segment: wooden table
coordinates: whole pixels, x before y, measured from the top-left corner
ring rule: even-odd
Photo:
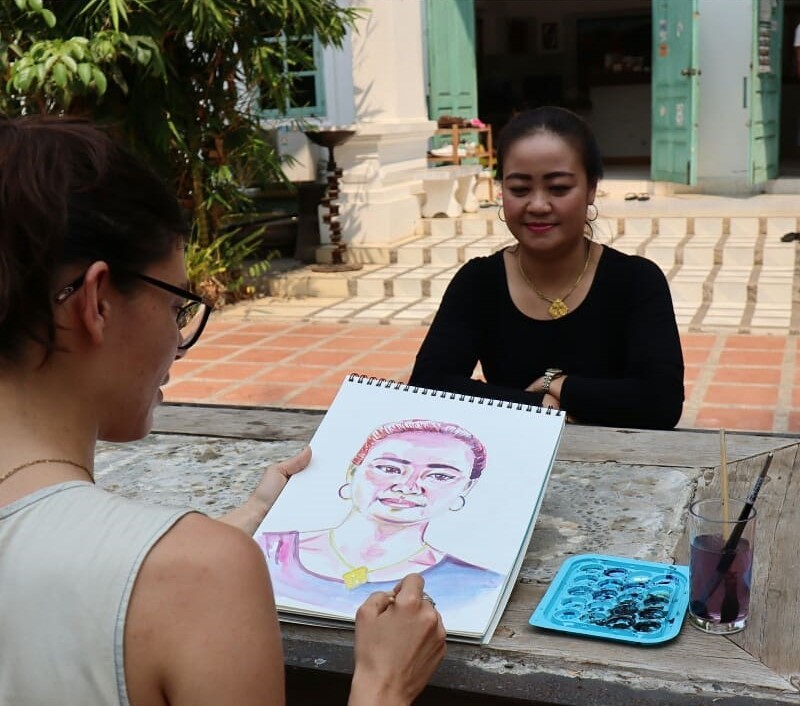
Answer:
[[[744,497],[768,450],[776,450],[769,477],[759,496],[755,568],[750,623],[744,632],[726,637],[706,635],[685,622],[677,639],[656,647],[642,647],[559,634],[530,627],[527,621],[562,561],[569,555],[590,552],[687,563],[686,510],[692,499],[719,494],[719,440],[715,433],[689,430],[666,432],[567,426],[527,557],[498,629],[487,646],[450,643],[447,656],[431,683],[436,686],[418,703],[477,704],[530,703],[566,706],[713,706],[759,706],[800,703],[800,474],[796,469],[799,439],[787,436],[728,433],[728,455],[731,495]],[[254,486],[264,462],[281,459],[302,448],[321,418],[319,413],[223,407],[170,405],[158,410],[155,434],[133,445],[101,445],[98,455],[98,483],[123,494],[169,504],[192,505],[214,516],[241,501]],[[352,668],[352,632],[283,625],[287,665],[303,670],[308,682],[343,686]]]

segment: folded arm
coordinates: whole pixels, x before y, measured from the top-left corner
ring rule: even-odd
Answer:
[[[673,428],[681,417],[684,395],[683,379],[684,369],[680,340],[668,285],[661,271],[652,263],[648,263],[637,280],[635,288],[637,296],[626,304],[627,318],[622,349],[624,358],[622,374],[614,377],[568,374],[550,389],[557,396],[561,407],[580,422],[603,425],[642,428]]]

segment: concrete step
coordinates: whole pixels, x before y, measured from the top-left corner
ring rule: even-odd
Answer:
[[[642,255],[656,262],[669,280],[679,325],[691,327],[695,324],[747,327],[790,327],[793,297],[798,285],[795,262],[798,257],[797,244],[780,242],[781,234],[800,230],[800,222],[783,201],[764,201],[764,207],[739,214],[737,204],[729,205],[733,215],[719,215],[705,202],[705,208],[676,215],[676,199],[662,207],[638,203],[620,216],[607,204],[601,207],[603,214],[594,224],[595,239],[628,253]],[[333,320],[406,321],[429,322],[452,276],[462,264],[474,257],[489,255],[515,241],[495,208],[483,208],[477,213],[454,218],[423,219],[415,236],[392,246],[349,246],[346,261],[363,265],[360,270],[334,273],[316,272],[309,267],[274,274],[269,280],[269,292],[273,297],[319,299],[327,302],[317,317]],[[332,246],[318,249],[318,262],[331,262]]]
[[[593,226],[596,241],[611,244],[626,252],[643,254],[660,262],[670,259],[669,251],[677,252],[682,245],[692,264],[703,264],[712,257],[709,248],[715,248],[714,258],[719,261],[723,250],[731,261],[741,264],[753,262],[752,250],[761,236],[765,248],[778,258],[786,245],[780,242],[780,236],[787,232],[800,230],[800,218],[784,216],[701,216],[691,217],[630,215],[625,217],[600,217]],[[482,251],[513,239],[506,225],[492,213],[482,209],[482,213],[452,218],[422,219],[418,234],[404,242],[390,246],[352,245],[348,246],[348,262],[379,265],[398,264],[412,265],[433,264],[445,265],[463,261],[462,247],[472,252],[477,248]],[[317,250],[317,263],[331,262],[332,246],[324,245]]]

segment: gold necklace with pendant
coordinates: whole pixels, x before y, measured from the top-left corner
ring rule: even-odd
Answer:
[[[565,301],[575,290],[578,286],[587,270],[590,261],[591,247],[590,242],[587,249],[584,267],[574,283],[566,293],[560,297],[550,298],[538,289],[531,279],[527,275],[524,270],[521,260],[519,244],[517,245],[516,254],[516,259],[521,276],[534,292],[539,297],[550,304],[548,312],[553,319],[561,318],[570,311],[565,302]]]
[[[337,557],[349,570],[341,575],[346,588],[350,590],[354,589],[368,582],[368,574],[374,572],[386,569],[401,563],[408,561],[426,549],[427,545],[423,544],[414,552],[408,556],[402,559],[383,566],[371,568],[364,565],[356,566],[350,563],[341,553],[335,543],[334,536],[334,531],[332,527],[328,534],[330,547]]]

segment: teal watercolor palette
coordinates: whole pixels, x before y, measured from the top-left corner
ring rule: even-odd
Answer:
[[[641,644],[657,644],[674,638],[679,632],[688,606],[689,590],[688,567],[594,554],[585,554],[569,558],[562,565],[528,622],[533,626],[581,635]]]

